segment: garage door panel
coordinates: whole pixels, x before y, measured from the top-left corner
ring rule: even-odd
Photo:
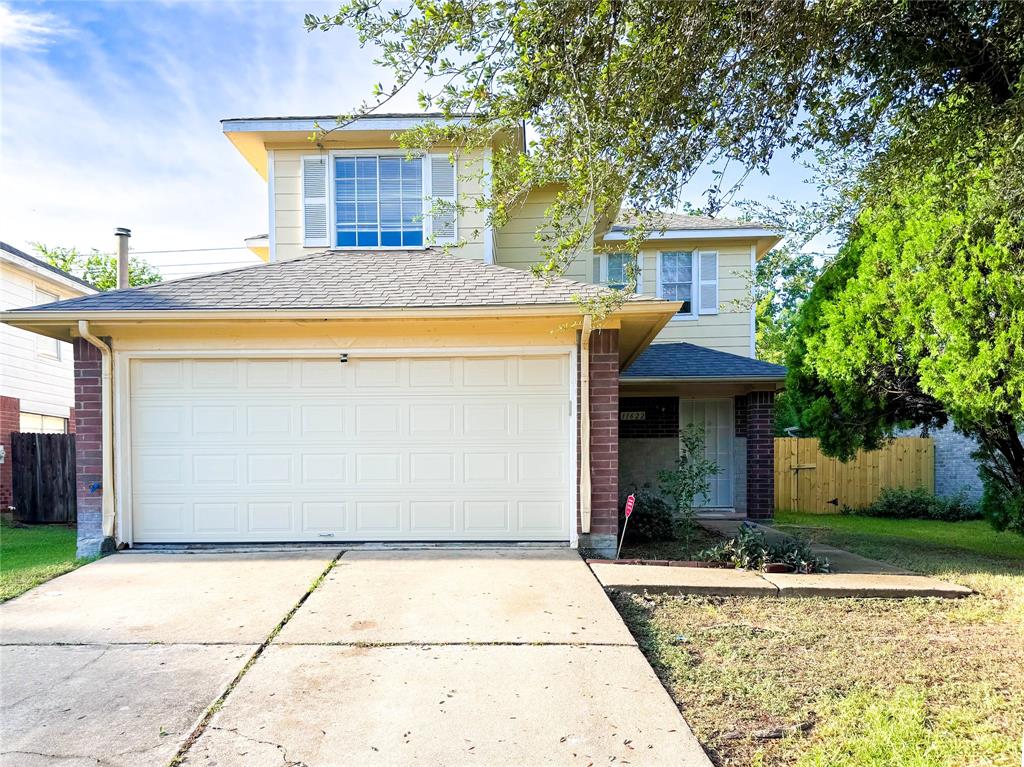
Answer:
[[[239,520],[240,509],[238,503],[227,501],[221,502],[198,502],[193,504],[193,529],[198,533],[216,534],[225,533],[236,533],[240,531]]]
[[[343,533],[349,530],[347,518],[347,504],[339,501],[307,501],[302,503],[302,530],[306,532],[322,532]]]
[[[238,388],[239,380],[239,360],[197,360],[191,365],[192,379],[192,388],[197,391],[208,390],[234,390]]]
[[[568,357],[536,355],[524,358],[429,358],[354,360],[344,365],[336,359],[247,359],[227,360],[132,361],[131,396],[133,534],[136,541],[437,540],[564,540],[569,537],[570,429]]]

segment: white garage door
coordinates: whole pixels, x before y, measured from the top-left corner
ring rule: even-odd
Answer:
[[[566,355],[501,357],[354,358],[345,364],[336,359],[134,359],[130,365],[131,510],[134,542],[161,542],[459,540],[565,540],[569,539],[570,435],[569,363]]]

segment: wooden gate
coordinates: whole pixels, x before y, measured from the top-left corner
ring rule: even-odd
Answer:
[[[816,438],[775,438],[775,503],[777,509],[821,513],[834,512],[844,506],[855,508],[866,506],[875,500],[884,487],[923,488],[934,493],[934,446],[931,438],[909,437],[896,439],[878,451],[860,452],[848,463],[822,455]]]
[[[14,520],[27,523],[75,523],[77,519],[76,488],[75,482],[76,466],[73,434],[11,433]]]

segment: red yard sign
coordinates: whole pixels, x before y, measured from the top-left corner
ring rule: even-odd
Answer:
[[[633,510],[635,503],[635,495],[629,495],[626,502],[625,507],[625,517],[628,518],[631,514]]]

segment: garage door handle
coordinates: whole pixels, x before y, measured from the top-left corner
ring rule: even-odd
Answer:
[[[324,533],[317,534],[321,537],[334,537],[335,534],[331,532],[326,532]]]

